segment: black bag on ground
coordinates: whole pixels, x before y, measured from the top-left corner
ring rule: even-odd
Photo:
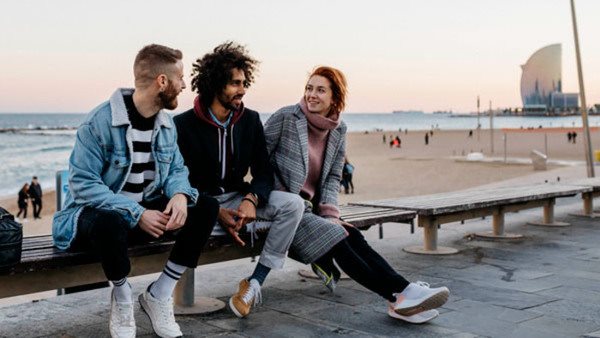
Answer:
[[[0,268],[6,268],[15,265],[20,262],[21,258],[23,235],[22,225],[14,220],[14,216],[4,209],[0,207]]]

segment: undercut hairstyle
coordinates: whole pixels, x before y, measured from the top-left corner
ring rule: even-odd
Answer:
[[[259,62],[251,57],[245,47],[234,42],[228,41],[214,48],[213,52],[205,54],[202,58],[198,58],[192,66],[192,74],[191,87],[193,91],[200,95],[203,106],[210,106],[216,96],[222,92],[232,78],[232,70],[236,68],[244,72],[245,78],[244,87],[247,88],[254,82],[254,74],[257,70]]]
[[[171,69],[169,67],[181,60],[183,56],[181,51],[176,49],[156,44],[152,44],[142,48],[137,55],[134,62],[134,74],[136,87],[145,88],[153,82],[159,75],[164,74],[168,77]]]
[[[332,104],[330,114],[338,114],[344,111],[347,92],[347,84],[346,79],[343,73],[339,70],[335,68],[326,66],[320,66],[313,70],[309,77],[309,79],[313,76],[317,75],[322,76],[328,79],[331,85],[332,95]]]

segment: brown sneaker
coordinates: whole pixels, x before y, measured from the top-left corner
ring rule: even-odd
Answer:
[[[229,305],[231,309],[237,317],[242,318],[248,315],[251,311],[251,307],[260,304],[262,300],[261,289],[260,285],[257,281],[253,279],[249,281],[245,279],[242,279],[239,284],[239,288],[237,293],[232,296],[229,301]]]

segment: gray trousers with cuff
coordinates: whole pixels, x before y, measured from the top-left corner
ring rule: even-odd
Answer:
[[[286,256],[304,212],[305,206],[303,199],[298,195],[280,191],[272,191],[265,207],[256,209],[257,222],[248,223],[247,227],[249,231],[268,228],[269,232],[258,262],[272,269],[279,269],[283,268]],[[244,196],[236,192],[230,192],[218,196],[214,196],[219,202],[221,207],[229,209],[237,210]],[[226,233],[220,225],[213,228],[212,235],[222,235]]]

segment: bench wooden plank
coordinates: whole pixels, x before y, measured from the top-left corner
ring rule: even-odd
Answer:
[[[537,224],[562,226],[566,224],[554,221],[554,204],[556,198],[573,196],[579,193],[585,194],[590,192],[594,189],[589,186],[581,186],[562,184],[540,184],[512,187],[506,187],[487,189],[475,189],[395,199],[380,200],[351,204],[363,206],[376,206],[396,208],[406,210],[413,210],[417,212],[419,226],[424,228],[424,246],[405,248],[407,252],[426,254],[449,254],[458,252],[455,248],[437,247],[437,230],[441,224],[484,216],[493,215],[493,232],[479,235],[490,238],[517,238],[521,235],[504,233],[504,216],[505,212],[511,212],[538,207],[544,207],[544,221]]]

